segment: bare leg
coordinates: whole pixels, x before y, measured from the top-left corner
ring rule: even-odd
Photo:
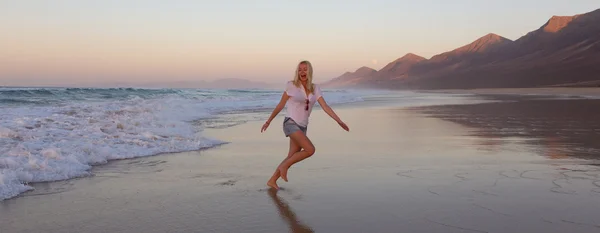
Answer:
[[[295,152],[291,157],[283,161],[278,168],[278,169],[283,180],[287,182],[288,181],[287,176],[287,172],[290,167],[294,164],[303,160],[311,156],[315,153],[315,147],[307,136],[301,131],[298,131],[290,135],[290,138],[294,140],[296,144],[300,146],[304,150]]]
[[[290,139],[290,143],[288,155],[280,164],[291,157],[292,157],[293,154],[301,150],[301,148],[291,137]],[[278,189],[280,189],[279,188],[276,182],[279,177],[280,177],[280,173],[279,169],[276,169],[274,173],[270,179],[267,183],[267,185],[273,188]]]

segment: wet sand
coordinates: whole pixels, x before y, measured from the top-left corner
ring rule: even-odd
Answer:
[[[425,91],[423,92],[438,93],[467,94],[475,94],[488,95],[492,94],[501,95],[538,95],[571,96],[575,97],[580,96],[596,97],[600,97],[600,87],[548,87],[544,88],[497,88],[465,89],[451,89],[445,90]]]
[[[252,122],[224,129],[209,130],[206,134],[232,143],[213,149],[112,162],[94,169],[95,176],[67,181],[35,185],[36,191],[0,203],[0,232],[307,232],[591,232],[599,232],[600,225],[600,165],[598,153],[600,138],[600,100],[535,100],[516,97],[502,97],[510,102],[401,108],[392,106],[369,107],[364,104],[336,109],[352,130],[346,133],[322,111],[314,111],[308,132],[317,149],[314,156],[292,167],[288,174],[289,182],[278,182],[283,189],[277,192],[267,189],[265,184],[277,165],[287,155],[288,143],[281,129],[281,117],[277,118],[266,133],[260,133],[261,122]]]

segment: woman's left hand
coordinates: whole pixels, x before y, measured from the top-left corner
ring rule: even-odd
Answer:
[[[349,131],[349,127],[343,122],[341,121],[337,123],[344,129],[344,130]]]

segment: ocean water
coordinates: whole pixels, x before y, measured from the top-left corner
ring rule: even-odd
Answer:
[[[108,88],[0,88],[0,200],[7,199],[33,188],[27,184],[32,182],[55,181],[90,175],[91,166],[105,163],[111,160],[155,155],[160,153],[196,150],[213,147],[227,142],[203,136],[203,129],[210,127],[227,127],[252,120],[265,120],[281,98],[282,90],[266,90],[164,89]],[[363,101],[363,97],[374,93],[369,91],[324,90],[325,97],[332,106],[337,104]]]

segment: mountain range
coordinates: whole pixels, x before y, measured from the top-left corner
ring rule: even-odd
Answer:
[[[391,62],[379,70],[366,67],[362,67],[353,72],[347,72],[322,84],[326,87],[357,87],[399,89],[459,89],[482,88],[516,88],[562,86],[600,86],[600,8],[587,13],[570,16],[552,16],[546,23],[536,30],[530,32],[514,41],[493,33],[489,33],[462,47],[433,56],[428,60],[411,52]]]
[[[225,78],[209,81],[202,80],[188,81],[179,81],[157,82],[141,84],[136,84],[136,86],[147,87],[176,88],[199,88],[222,89],[235,89],[258,88],[272,88],[277,87],[275,84],[238,78]]]
[[[124,87],[147,88],[197,88],[220,89],[241,89],[264,88],[268,89],[275,88],[280,88],[281,84],[256,81],[238,78],[224,78],[209,81],[203,80],[175,81],[163,81],[145,82],[143,83],[131,81],[111,82],[103,82],[75,83],[65,81],[61,82],[53,81],[55,82],[40,80],[0,80],[0,87],[92,87],[101,88]]]

